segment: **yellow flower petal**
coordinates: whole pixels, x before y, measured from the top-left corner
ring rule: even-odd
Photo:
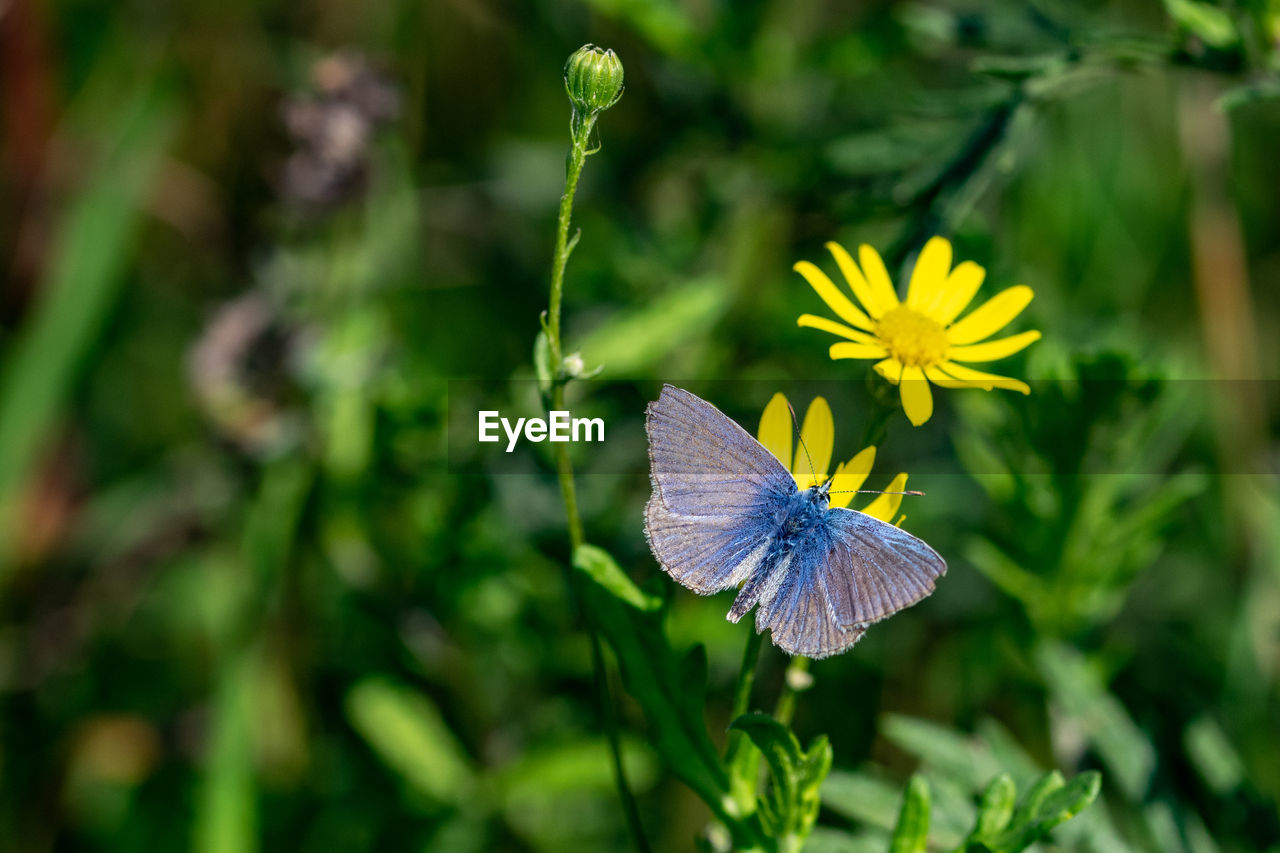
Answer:
[[[886,522],[891,522],[900,507],[903,498],[903,494],[881,494],[860,511]],[[885,492],[901,492],[905,490],[908,475],[900,472],[886,488]]]
[[[797,321],[798,326],[813,328],[855,341],[870,344],[875,344],[877,339],[873,336],[832,320],[812,314],[802,314]]]
[[[884,348],[878,345],[860,343],[846,342],[832,345],[829,350],[829,356],[834,360],[849,359],[885,358],[887,352]]]
[[[757,434],[758,441],[767,449],[785,466],[789,466],[792,458],[792,439],[794,431],[786,397],[779,391],[773,396],[762,414]]]
[[[949,274],[939,296],[931,307],[930,311],[931,317],[944,326],[949,325],[970,303],[979,289],[985,277],[985,269],[972,261],[965,261],[960,264]]]
[[[950,267],[952,252],[951,244],[944,238],[935,236],[928,241],[918,257],[910,279],[906,304],[910,307],[921,311],[934,300],[936,294],[946,281]]]
[[[837,288],[828,276],[812,263],[807,261],[800,261],[794,265],[793,269],[802,275],[834,313],[851,325],[870,331],[875,327],[872,321],[844,295]]]
[[[1019,380],[979,371],[966,367],[955,362],[946,362],[939,366],[943,370],[949,375],[959,380],[976,384],[988,389],[995,388],[1018,391],[1024,394],[1030,394],[1030,389],[1027,384]]]
[[[899,382],[904,366],[897,358],[891,357],[873,365],[874,370],[891,383],[896,385]]]
[[[883,302],[877,291],[873,290],[849,254],[841,245],[833,241],[824,244],[833,256],[852,291],[865,308],[870,317],[879,318],[882,314],[896,306],[896,298],[890,303]]]
[[[838,465],[832,481],[830,505],[834,507],[847,508],[852,500],[854,492],[861,488],[874,463],[876,448],[872,446],[865,448],[849,461]]]
[[[942,371],[938,366],[929,365],[923,368],[926,378],[933,383],[941,387],[952,389],[979,388],[986,390],[991,390],[991,386],[987,383],[976,383],[963,381],[950,376]]]
[[[831,410],[825,398],[820,396],[814,398],[806,412],[801,430],[801,446],[796,449],[792,471],[798,485],[802,490],[825,481],[831,459],[834,443],[834,425]]]
[[[904,412],[914,426],[919,426],[928,421],[932,414],[933,406],[931,390],[921,368],[914,366],[905,366],[900,378],[900,393]]]
[[[873,247],[863,243],[859,248],[859,261],[864,275],[878,303],[885,306],[887,311],[897,307],[900,303],[887,270],[881,257]]]
[[[1041,332],[1032,330],[1016,335],[967,346],[953,346],[948,351],[948,359],[966,362],[981,362],[995,360],[1006,357],[1023,349],[1041,337]]]
[[[949,342],[954,345],[970,344],[983,339],[1002,329],[1022,311],[1034,296],[1033,290],[1025,285],[1017,285],[1004,290],[970,313],[947,330]]]

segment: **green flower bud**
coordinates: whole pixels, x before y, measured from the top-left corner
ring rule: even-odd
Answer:
[[[571,55],[565,65],[564,76],[566,91],[576,111],[584,115],[592,115],[609,108],[621,98],[624,86],[624,71],[621,61],[613,51],[587,44]]]

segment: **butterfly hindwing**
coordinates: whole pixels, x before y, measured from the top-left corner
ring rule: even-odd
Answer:
[[[646,535],[657,559],[674,578],[697,593],[708,594],[735,586],[759,568],[790,496],[796,492],[794,481],[785,468],[745,430],[710,404],[689,393],[667,385],[658,400],[648,406],[646,421],[654,493],[646,508]]]
[[[766,583],[757,608],[757,630],[770,629],[774,643],[791,653],[819,659],[846,650],[860,639],[868,625],[916,603],[933,591],[936,579],[946,571],[945,563],[927,544],[902,530],[864,513],[838,508],[827,510],[822,522],[809,530],[774,570],[777,576]]]
[[[800,547],[774,570],[782,573],[778,582],[770,586],[761,597],[756,614],[757,631],[770,630],[772,641],[787,653],[819,659],[843,652],[856,643],[865,633],[864,625],[839,626],[833,616],[827,596],[820,582],[826,567],[821,561],[822,549],[815,547]]]
[[[846,509],[834,508],[827,511],[824,527],[828,538],[827,553],[820,579],[829,601],[834,618],[842,626],[864,624],[880,620],[920,601],[934,590],[936,579],[947,571],[944,560],[925,542],[901,529],[864,513]]]

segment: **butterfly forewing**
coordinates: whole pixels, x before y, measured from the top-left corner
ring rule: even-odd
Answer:
[[[667,508],[678,514],[696,516],[746,515],[756,512],[762,503],[778,503],[796,491],[795,483],[789,472],[767,449],[735,422],[710,404],[690,393],[668,385],[657,400],[648,406],[646,424],[650,445],[651,474],[655,492]]]
[[[645,532],[655,556],[666,571],[685,586],[700,594],[707,595],[737,586],[759,568],[770,543],[771,534],[762,524],[731,516],[693,516],[677,514],[668,509],[655,493],[646,507]]]
[[[646,534],[655,555],[666,570],[681,583],[699,593],[708,594],[738,585],[760,567],[788,498],[796,491],[791,475],[762,445],[716,408],[690,393],[666,385],[659,399],[648,407],[646,424],[650,442],[651,475],[655,491],[646,508]]]

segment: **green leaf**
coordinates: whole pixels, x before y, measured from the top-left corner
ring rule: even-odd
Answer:
[[[1046,830],[1064,822],[1078,814],[1095,800],[1101,788],[1101,774],[1097,771],[1087,771],[1076,776],[1064,785],[1051,792],[1042,799],[1036,811],[1036,819]]]
[[[903,801],[890,846],[890,853],[926,853],[928,842],[930,815],[930,796],[928,783],[917,773],[911,779],[904,794]]]
[[[827,776],[821,788],[822,802],[830,809],[853,821],[870,824],[886,830],[893,827],[898,808],[898,790],[887,782],[864,773],[853,773],[845,771],[833,771]]]
[[[884,853],[886,840],[878,834],[865,833],[858,835],[853,835],[843,831],[817,825],[805,843],[804,853]]]
[[[797,771],[803,755],[799,742],[791,731],[768,715],[750,712],[739,717],[731,723],[730,729],[744,732],[761,753],[769,769],[772,783],[770,793],[773,809],[773,817],[778,824],[770,828],[775,834],[784,834],[792,823],[799,799]]]
[[[1222,730],[1214,720],[1205,715],[1190,723],[1184,732],[1183,741],[1184,748],[1193,765],[1210,788],[1220,795],[1228,793],[1242,783],[1245,773],[1243,761]]]
[[[243,551],[255,574],[257,583],[264,586],[277,576],[292,551],[298,525],[314,476],[313,468],[309,462],[295,458],[283,458],[272,463],[264,470],[258,492],[245,520]]]
[[[604,365],[604,375],[608,377],[623,377],[635,375],[655,365],[673,351],[701,335],[725,310],[732,291],[721,279],[715,278],[683,283],[637,309],[620,313],[601,324],[582,340],[580,350],[589,363]]]
[[[1059,771],[1053,770],[1043,775],[1029,790],[1024,796],[1013,816],[1012,824],[1025,824],[1033,820],[1041,804],[1048,795],[1065,784],[1065,780]]]
[[[223,663],[214,705],[208,758],[196,811],[194,849],[199,853],[248,853],[258,849],[258,814],[256,806],[257,793],[254,775],[252,734],[253,730],[250,691],[253,674],[253,658],[250,652],[241,652]]]
[[[5,571],[18,537],[12,527],[17,521],[17,496],[53,429],[49,428],[71,390],[89,352],[118,297],[130,263],[132,243],[143,221],[143,205],[176,125],[172,103],[160,94],[160,84],[121,97],[104,91],[115,71],[107,62],[122,59],[117,53],[105,54],[99,74],[90,77],[96,84],[77,101],[71,117],[85,123],[93,120],[92,138],[100,142],[103,155],[97,162],[81,164],[88,183],[68,204],[66,213],[57,224],[53,251],[28,318],[0,357],[0,577]],[[110,116],[79,114],[107,106]]]
[[[1101,776],[1095,771],[1083,773],[1064,783],[1063,778],[1057,771],[1051,771],[1044,776],[1028,791],[1003,830],[996,833],[983,832],[982,817],[970,840],[971,848],[983,849],[998,853],[1018,853],[1033,844],[1046,838],[1051,830],[1078,814],[1095,800],[1100,790]],[[1003,800],[1004,792],[997,795]]]
[[[1181,27],[1197,37],[1212,48],[1227,49],[1236,45],[1240,38],[1236,26],[1229,13],[1220,8],[1193,0],[1164,0],[1165,7],[1171,18]]]
[[[1119,700],[1109,693],[1100,675],[1080,653],[1061,643],[1045,641],[1036,648],[1036,661],[1053,699],[1063,712],[1084,729],[1086,735],[1126,796],[1135,801],[1140,800],[1147,788],[1156,760],[1155,750],[1149,739],[1133,721]]]
[[[989,752],[996,763],[1012,776],[1016,786],[1029,786],[1040,775],[1041,769],[1007,729],[994,719],[988,717],[980,720],[976,728],[976,733]]]
[[[1029,608],[1037,608],[1048,593],[1046,585],[1041,578],[1026,570],[986,538],[975,536],[969,538],[964,547],[964,556],[975,568],[1000,589]]]
[[[661,606],[661,600],[653,596],[647,595],[636,586],[607,551],[589,544],[583,544],[574,551],[573,566],[587,575],[600,586],[631,606],[643,611],[657,611]],[[705,660],[704,662],[703,679],[705,684]]]
[[[832,752],[828,739],[824,736],[816,737],[807,751],[802,749],[794,734],[786,727],[768,715],[750,712],[739,717],[731,724],[730,729],[744,732],[760,752],[770,770],[771,788],[767,800],[760,802],[760,811],[766,828],[781,840],[783,849],[797,849],[812,830],[820,805],[820,786],[831,768]]]
[[[1012,817],[1016,798],[1016,789],[1010,774],[1004,773],[995,778],[984,791],[978,812],[976,833],[977,837],[986,837],[994,835],[1007,827]]]
[[[963,782],[968,790],[975,790],[1001,770],[994,762],[989,753],[973,739],[933,722],[896,714],[887,714],[882,718],[881,729],[885,736],[900,747],[953,779]]]
[[[384,762],[416,790],[436,803],[457,805],[465,802],[474,789],[476,780],[472,764],[435,705],[426,695],[409,687],[378,677],[370,677],[361,681],[347,693],[345,704],[347,716],[353,726]]]
[[[624,686],[642,709],[650,730],[649,739],[669,769],[699,796],[728,831],[736,847],[774,849],[758,815],[738,816],[732,814],[728,775],[718,751],[707,732],[704,719],[705,661],[702,652],[695,650],[681,660],[671,648],[662,625],[664,613],[659,601],[635,587],[606,552],[592,546],[581,546],[574,561],[586,580],[583,591],[587,612],[616,655]]]

